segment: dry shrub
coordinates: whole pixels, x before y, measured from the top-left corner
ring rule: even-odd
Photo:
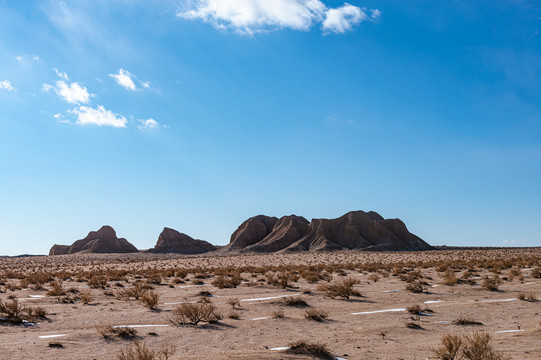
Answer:
[[[61,296],[66,294],[65,290],[63,288],[62,283],[60,280],[56,280],[51,283],[51,288],[47,293],[47,295],[52,296]]]
[[[292,283],[299,280],[299,275],[291,271],[284,271],[282,272],[277,272],[273,274],[267,274],[267,283],[271,285],[283,287],[281,288],[285,289],[288,287],[292,287]]]
[[[88,304],[93,301],[93,294],[89,291],[88,291],[81,294],[81,299],[83,302],[83,304]]]
[[[311,343],[304,341],[298,341],[288,345],[289,349],[285,351],[290,354],[301,355],[307,355],[312,357],[316,359],[326,359],[330,360],[335,359],[334,355],[331,353],[326,344],[320,343]]]
[[[324,310],[320,309],[307,309],[304,315],[306,319],[321,322],[325,320],[328,316],[328,312]]]
[[[154,291],[150,290],[145,292],[141,295],[140,300],[143,304],[151,310],[155,310],[157,308],[159,301],[160,295]]]
[[[405,290],[406,290],[413,293],[423,293],[426,289],[420,281],[416,281],[406,285]]]
[[[436,358],[442,360],[458,360],[462,358],[460,352],[462,345],[462,337],[458,335],[446,334],[441,339],[442,346],[434,351]]]
[[[48,312],[45,308],[41,307],[37,306],[39,307],[30,307],[26,308],[26,310],[30,319],[47,319]]]
[[[31,319],[25,306],[22,305],[15,299],[5,302],[0,299],[0,314],[4,315],[7,320],[6,321],[12,324],[20,324],[27,320]]]
[[[291,307],[309,307],[308,303],[301,297],[300,297],[294,296],[296,297],[287,297],[282,299],[281,302],[283,305]]]
[[[183,303],[172,310],[173,319],[170,320],[175,324],[180,325],[196,325],[201,322],[213,323],[219,321],[222,317],[220,314],[216,313],[215,307],[211,304],[205,303]]]
[[[236,320],[240,319],[240,313],[237,311],[231,311],[227,316],[228,318]]]
[[[531,274],[531,277],[536,278],[541,278],[541,267],[537,267],[533,269],[530,274]]]
[[[379,281],[379,277],[378,274],[374,274],[376,273],[372,274],[368,277],[369,279],[370,280],[374,282],[375,282]]]
[[[450,269],[447,269],[443,277],[443,282],[445,285],[452,286],[456,285],[459,281],[459,280],[456,275],[455,272]]]
[[[98,276],[94,275],[96,276],[92,276],[90,280],[88,282],[89,287],[92,288],[98,289],[99,288],[104,289],[107,285],[108,281],[107,277],[106,277],[102,275]]]
[[[477,321],[470,318],[464,317],[460,317],[455,320],[452,322],[456,325],[483,325],[482,323]]]
[[[535,294],[533,292],[525,293],[521,292],[520,294],[519,292],[518,298],[519,300],[531,302],[537,302],[537,298]]]
[[[96,325],[95,327],[97,332],[106,340],[112,340],[116,338],[124,340],[134,340],[140,338],[136,330],[130,327],[114,327],[110,325]]]
[[[226,288],[236,288],[241,283],[241,279],[238,275],[226,276],[221,275],[213,279],[213,280],[211,284],[221,289]]]
[[[454,335],[448,334],[443,336],[441,339],[442,346],[434,351],[436,358],[442,360],[458,360],[462,359],[469,360],[503,360],[507,358],[505,356],[495,351],[490,344],[491,335],[486,332],[482,331],[480,332],[475,332],[469,335]]]
[[[142,297],[142,295],[152,288],[152,287],[145,283],[140,281],[136,281],[133,285],[132,287],[121,290],[117,293],[117,297],[122,298],[128,298],[132,297],[138,300]]]
[[[142,343],[137,341],[132,346],[126,347],[120,350],[120,351],[116,356],[117,360],[154,360],[157,358],[157,354],[155,350],[149,348],[145,342]]]
[[[498,287],[502,284],[502,279],[496,274],[495,273],[492,277],[484,276],[482,286],[486,289],[492,291],[498,291]]]
[[[228,298],[226,303],[232,307],[234,310],[236,306],[240,307],[240,302],[238,298]]]
[[[352,288],[354,285],[359,283],[359,281],[355,279],[350,278],[346,278],[335,283],[329,284],[322,284],[318,286],[318,290],[325,291],[327,296],[333,298],[339,297],[343,299],[349,299],[352,295],[360,296],[360,294]]]
[[[285,317],[284,311],[280,309],[273,311],[273,318],[276,319],[281,319]]]

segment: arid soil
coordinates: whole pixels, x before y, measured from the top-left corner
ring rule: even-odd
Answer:
[[[311,359],[311,356],[287,354],[282,348],[298,340],[325,344],[336,357],[346,359],[437,359],[435,352],[441,345],[440,339],[447,334],[470,334],[484,330],[492,337],[490,344],[496,352],[512,359],[541,359],[541,301],[541,259],[541,248],[496,250],[456,250],[392,253],[348,252],[224,256],[220,257],[140,254],[78,255],[0,259],[0,299],[5,305],[17,299],[19,307],[42,308],[47,314],[43,317],[26,317],[26,323],[16,325],[0,313],[0,359],[114,359],[137,341],[154,350],[162,349],[165,344],[175,349],[169,359]],[[183,303],[194,304],[213,305],[219,317],[210,322],[201,321],[196,325],[179,323],[178,309]],[[353,292],[348,299],[334,295],[325,288],[352,278]],[[128,293],[137,286],[144,288],[141,294],[157,294],[157,306],[152,310]],[[105,330],[109,326],[133,326],[135,339],[123,338]],[[305,315],[308,310],[328,316],[320,321],[309,320]],[[410,313],[407,308],[420,305],[420,314]],[[458,325],[457,320],[467,320],[478,324]],[[302,300],[308,305],[300,306],[290,299]],[[63,347],[49,347],[53,343]],[[237,288],[219,288],[224,285]]]

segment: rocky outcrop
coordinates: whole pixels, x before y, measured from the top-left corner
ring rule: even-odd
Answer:
[[[257,243],[262,240],[271,233],[278,220],[276,217],[270,217],[263,215],[258,215],[250,218],[241,224],[237,230],[232,234],[230,243],[228,246],[228,250],[236,250],[243,249],[249,246]]]
[[[159,236],[158,240],[154,248],[148,250],[148,252],[155,253],[168,253],[191,254],[200,254],[216,250],[216,247],[205,241],[193,238],[183,233],[181,233],[173,229],[165,227]]]
[[[403,222],[398,219],[385,219],[375,212],[352,211],[336,219],[314,219],[309,223],[305,218],[293,215],[283,217],[276,221],[268,219],[277,219],[260,215],[244,222],[231,237],[231,242],[223,251],[260,252],[325,251],[354,249],[367,250],[392,251],[403,251],[430,250],[431,246],[415,235],[410,233]]]
[[[113,228],[109,226],[104,226],[97,231],[92,231],[83,239],[75,241],[71,246],[61,245],[54,245],[50,251],[50,255],[60,255],[80,253],[132,253],[139,252],[139,250],[125,239],[123,238],[118,238]]]

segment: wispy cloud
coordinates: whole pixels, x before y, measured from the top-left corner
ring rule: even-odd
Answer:
[[[66,72],[62,72],[57,69],[58,68],[53,68],[58,77],[62,78],[60,79],[69,80],[69,78]]]
[[[64,100],[69,103],[76,104],[84,104],[89,103],[90,98],[94,95],[89,93],[86,87],[79,85],[76,81],[69,84],[64,81],[60,80],[56,82],[56,87],[49,84],[43,84],[42,89],[43,91],[48,92],[54,90],[58,96]]]
[[[137,127],[141,130],[158,128],[159,127],[159,123],[155,120],[151,118],[150,119],[144,120],[139,119],[140,125]]]
[[[73,114],[77,117],[76,123],[80,125],[86,125],[109,126],[117,128],[125,128],[127,124],[127,120],[123,115],[116,114],[100,105],[95,108],[84,106],[80,106],[69,112]]]
[[[135,91],[137,88],[133,80],[136,77],[129,72],[121,68],[120,67],[118,74],[109,74],[110,77],[114,78],[118,85],[119,85],[129,90]]]
[[[4,81],[0,81],[0,89],[4,89],[8,91],[13,92],[15,90],[10,81],[6,80],[2,80]]]
[[[347,3],[338,8],[329,8],[319,0],[196,0],[191,2],[189,7],[177,13],[177,17],[188,19],[197,19],[211,24],[218,29],[235,31],[240,33],[251,34],[286,28],[297,30],[309,30],[315,23],[322,23],[321,27],[324,33],[343,33],[361,22],[379,17],[380,13],[378,9],[370,10],[372,15],[368,15],[367,10]]]

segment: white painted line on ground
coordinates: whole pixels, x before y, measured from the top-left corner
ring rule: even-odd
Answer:
[[[434,323],[446,324],[450,323],[450,321],[437,321],[435,322]]]
[[[27,295],[31,298],[44,298],[47,296],[45,295]]]
[[[168,302],[163,304],[166,305],[174,305],[178,304],[193,303],[197,303],[197,301],[185,301],[183,302]]]
[[[486,303],[499,302],[505,302],[516,301],[519,299],[513,298],[509,299],[489,299],[477,301],[480,302]],[[470,300],[470,302],[477,302],[474,300]]]
[[[445,302],[441,300],[431,300],[429,301],[425,301],[424,304],[433,304]]]
[[[290,347],[275,347],[277,348],[272,348],[268,350],[275,351],[282,351],[290,349]]]
[[[250,319],[253,321],[256,320],[261,320],[268,319],[271,317],[259,317],[257,318]]]
[[[404,308],[395,308],[397,309],[392,309],[380,310],[363,312],[351,313],[351,315],[372,314],[376,313],[391,312],[402,312],[407,310]]]
[[[400,290],[386,290],[381,292],[385,293],[394,293],[402,291]]]
[[[528,282],[521,285],[526,285],[535,284],[535,282]]]
[[[508,333],[519,332],[526,331],[521,329],[519,330],[509,330],[497,331],[494,333]]]
[[[64,337],[68,335],[64,334],[58,334],[56,335],[50,335],[38,336],[39,339],[46,339],[53,338]]]
[[[286,297],[297,296],[302,294],[288,294],[286,295],[280,295],[271,297],[255,298],[247,299],[243,299],[239,300],[242,302],[247,301],[259,301],[277,299]]]
[[[171,325],[165,324],[158,324],[156,325],[121,325],[113,326],[113,328],[138,328],[155,327],[168,327]]]
[[[205,286],[208,284],[203,284],[199,285],[188,285],[178,286],[178,288],[188,288],[201,286]]]

